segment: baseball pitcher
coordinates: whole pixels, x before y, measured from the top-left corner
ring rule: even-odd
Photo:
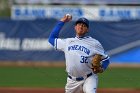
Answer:
[[[71,21],[72,17],[70,14],[67,14],[62,18],[60,20],[54,28],[51,33],[49,37],[49,42],[56,50],[60,50],[64,52],[65,53],[66,65],[66,70],[68,74],[67,81],[65,88],[65,93],[96,93],[98,81],[98,73],[100,73],[104,72],[107,68],[110,62],[109,63],[109,59],[108,55],[106,55],[104,50],[102,46],[99,41],[91,37],[86,34],[88,32],[89,28],[89,20],[83,17],[78,19],[75,23],[74,30],[75,28],[76,36],[72,38],[68,38],[64,39],[59,38],[59,33],[61,29],[64,25],[67,22]]]

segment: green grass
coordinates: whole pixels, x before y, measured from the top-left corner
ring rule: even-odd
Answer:
[[[99,80],[100,87],[104,88],[104,87],[108,88],[112,87],[110,88],[140,88],[140,73],[139,75],[140,71],[140,68],[109,68],[107,71],[102,74],[99,75],[100,79]]]
[[[50,68],[46,67],[45,69],[45,67],[41,68],[33,67],[0,67],[0,86],[7,87],[14,87],[12,86],[19,87],[63,87],[65,83],[66,79],[65,80],[66,76],[66,73],[64,72],[64,68]]]
[[[0,87],[54,87],[52,88],[58,87],[62,88],[65,86],[67,74],[66,75],[65,68],[63,67],[59,67],[55,68],[51,67],[0,67]],[[140,76],[140,68],[109,68],[108,70],[103,73],[99,75],[99,87],[102,88],[140,88],[140,82],[139,84]]]

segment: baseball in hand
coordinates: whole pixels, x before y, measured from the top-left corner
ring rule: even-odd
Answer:
[[[72,15],[70,14],[66,14],[66,16],[70,19],[72,19]]]

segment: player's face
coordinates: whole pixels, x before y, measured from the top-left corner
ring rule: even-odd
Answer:
[[[76,35],[80,37],[85,35],[88,31],[88,27],[83,23],[77,23],[75,26]]]

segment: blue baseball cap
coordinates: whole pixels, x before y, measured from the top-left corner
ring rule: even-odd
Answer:
[[[84,23],[88,28],[89,26],[89,20],[83,17],[81,18],[79,18],[76,22],[76,24],[80,23]]]

